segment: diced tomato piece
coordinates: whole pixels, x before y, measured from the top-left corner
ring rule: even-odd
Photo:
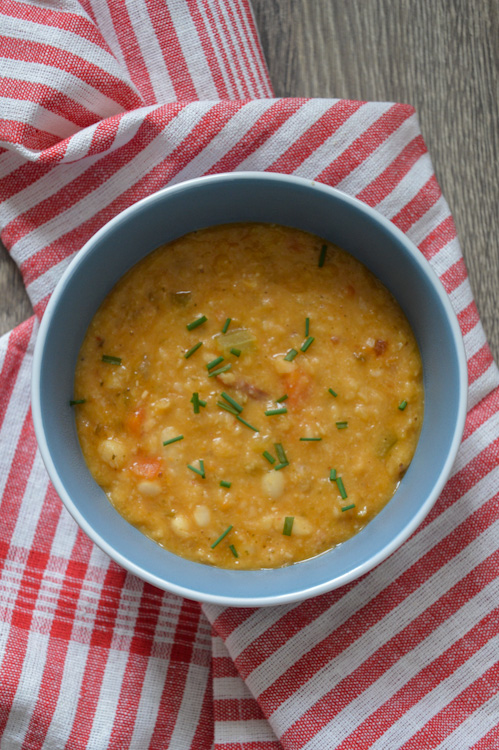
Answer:
[[[283,376],[285,391],[288,395],[290,403],[294,403],[296,405],[302,405],[307,399],[311,392],[313,384],[313,378],[307,373],[299,368],[297,368],[291,372]]]
[[[152,456],[138,456],[129,468],[132,473],[141,478],[152,479],[156,478],[163,473],[163,462],[161,458]]]
[[[139,435],[141,431],[144,420],[145,415],[145,411],[142,407],[127,415],[125,422],[126,430],[131,433],[135,435]]]

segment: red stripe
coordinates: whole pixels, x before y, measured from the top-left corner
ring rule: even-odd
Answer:
[[[441,191],[434,174],[409,202],[391,219],[394,224],[405,233],[421,218],[441,197]]]
[[[184,56],[168,6],[161,0],[144,0],[160,47],[163,53],[163,58],[177,99],[185,101],[197,100],[197,92]]]
[[[449,216],[445,219],[419,244],[419,249],[428,261],[433,257],[444,247],[456,238],[456,228],[452,216]]]
[[[420,134],[409,143],[402,150],[383,172],[382,172],[356,196],[360,200],[373,207],[377,205],[389,195],[420,158],[428,151],[421,135]]]
[[[83,748],[87,746],[92,728],[101,686],[107,663],[107,659],[114,633],[114,628],[119,608],[122,591],[126,575],[124,570],[111,562],[105,576],[103,583],[93,626],[90,646],[80,689],[79,696],[71,731],[66,747],[71,748]]]
[[[444,622],[475,596],[488,584],[496,578],[499,552],[496,552],[479,565],[385,645],[335,688],[335,704],[339,700],[338,713],[358,694],[372,684],[402,657],[410,652]],[[491,613],[409,680],[381,706],[366,719],[338,746],[336,750],[347,750],[362,741],[369,745],[377,740],[419,701],[447,678],[496,635],[499,626],[495,614]]]
[[[6,201],[27,187],[36,182],[53,168],[54,164],[49,164],[37,162],[25,162],[22,165],[0,179],[0,194],[2,202]],[[4,245],[6,244],[2,232],[2,240]]]
[[[41,680],[36,703],[24,741],[25,747],[41,747],[45,740],[59,697],[69,643],[77,613],[79,595],[86,575],[93,546],[89,539],[82,531],[78,530],[76,540],[71,553],[64,576],[64,581],[58,597],[58,604],[53,616],[46,658],[46,665]]]
[[[173,152],[130,188],[122,193],[111,203],[88,220],[34,255],[20,266],[27,285],[48,270],[48,261],[53,265],[80,249],[87,240],[102,226],[114,216],[128,206],[164,186],[198,154],[203,151],[237,111],[243,106],[242,102],[222,102],[212,107],[191,130]],[[92,186],[91,176],[96,169],[100,180],[104,179],[105,172],[109,173],[110,169],[105,170],[100,162],[81,176],[88,183],[85,187],[91,192]],[[120,148],[108,156],[113,167],[113,171],[120,168],[124,162]],[[133,148],[144,148],[147,136],[137,134],[133,141]],[[171,118],[177,113],[177,105],[168,105],[168,109],[174,107]],[[77,179],[69,187],[77,194],[76,187]],[[150,123],[149,128],[155,136],[154,125]],[[131,148],[128,143],[125,148]],[[57,205],[52,208],[57,211]]]
[[[11,0],[2,0],[1,10],[3,15],[39,24],[43,26],[68,31],[77,35],[82,38],[87,40],[112,54],[107,44],[101,34],[85,16],[65,10],[61,12],[38,6],[31,3],[29,5]]]
[[[471,436],[474,432],[499,411],[499,387],[497,387],[476,405],[467,415],[463,439],[464,441]]]
[[[269,172],[283,172],[289,174],[293,172],[321,145],[327,140],[358,110],[363,106],[363,102],[340,100],[330,107],[298,138],[291,145],[283,154],[265,170]],[[309,100],[299,100],[304,102]]]
[[[229,53],[230,57],[229,62],[230,67],[235,71],[235,79],[242,94],[239,98],[248,99],[252,96],[245,79],[244,71],[239,63],[239,55],[241,50],[236,48],[233,42],[233,37],[231,32],[228,28],[227,23],[224,17],[218,0],[213,0],[212,5],[213,10],[216,15],[215,22],[220,29],[223,36],[222,45],[229,49]]]
[[[126,110],[131,110],[141,106],[143,102],[136,92],[124,81],[109,73],[104,69],[77,55],[54,46],[29,40],[19,40],[12,38],[5,39],[2,49],[2,56],[9,59],[13,59],[23,62],[33,62],[46,65],[57,70],[65,71],[87,83],[90,81],[98,83],[98,90],[103,94]]]
[[[316,179],[332,186],[336,185],[359,166],[394,132],[409,118],[414,115],[414,108],[408,105],[395,104],[369,127],[365,129],[361,135],[320,173]]]
[[[91,156],[108,151],[112,147],[119,129],[120,123],[125,113],[121,113],[117,115],[100,122],[95,129],[90,146],[88,151],[87,156]]]
[[[232,88],[232,93],[229,93],[228,99],[234,99],[238,97],[237,82],[235,75],[230,64],[224,40],[222,40],[218,26],[218,24],[213,15],[211,4],[203,3],[203,9],[206,15],[212,34],[215,39],[215,45],[219,54],[222,59],[226,76],[229,80]]]
[[[237,62],[241,62],[241,74],[243,70],[251,81],[251,88],[247,87],[248,97],[253,97],[258,96],[258,86],[245,45],[245,40],[241,38],[241,34],[237,24],[237,20],[230,4],[224,1],[223,8],[227,14],[231,22],[232,27],[232,31],[228,31],[228,39],[231,44],[233,39],[235,41],[234,50],[234,57]],[[222,18],[222,9],[217,1],[220,11],[220,15]],[[241,14],[238,13],[239,18],[241,21]],[[226,23],[224,18],[223,24]]]
[[[400,750],[421,750],[424,746],[425,750],[430,750],[438,745],[472,714],[476,711],[491,698],[497,694],[499,679],[499,660],[487,670],[458,696],[451,701],[435,716],[408,742],[401,746]],[[497,634],[497,617],[499,612],[496,612],[495,630]]]
[[[213,80],[219,99],[225,99],[229,98],[228,92],[220,66],[207,29],[197,4],[192,2],[188,4],[188,9],[196,29],[206,60],[207,67]]]
[[[98,186],[101,190],[105,182],[151,143],[174,118],[182,106],[171,105],[167,108],[159,108],[146,116],[133,139],[95,164],[59,190],[18,216],[5,226],[3,234],[10,246],[37,227],[63,213],[76,202],[95,191]],[[54,250],[54,246],[61,241],[59,240],[37,252],[21,265],[21,272],[32,282],[32,267],[37,266],[42,258],[42,272],[82,246],[73,244],[67,247],[58,255]],[[65,245],[72,233],[68,232],[63,239]],[[84,224],[72,231],[79,233]]]
[[[134,632],[130,645],[129,654],[126,667],[120,687],[120,696],[115,710],[113,727],[109,741],[109,748],[125,748],[133,735],[142,688],[154,642],[155,633],[162,602],[163,592],[149,584],[145,582],[140,603],[134,625]]]
[[[457,261],[440,276],[440,280],[448,294],[452,293],[456,289],[467,279],[467,272],[463,258],[461,258]]]
[[[44,576],[49,556],[49,552],[58,523],[47,523],[47,519],[61,511],[61,505],[53,489],[50,485],[45,496],[36,528],[32,546],[27,558],[11,618],[9,633],[0,670],[0,684],[2,688],[2,712],[0,716],[0,737],[3,735],[13,704],[21,676],[28,645],[28,641],[39,592]],[[25,482],[22,476],[16,499],[24,494]],[[14,460],[12,465],[18,474],[19,468]],[[58,512],[53,506],[58,506]]]
[[[199,750],[203,749],[214,748],[214,730],[213,707],[213,687],[211,671],[206,681],[206,688],[204,694],[199,718],[195,732],[191,743],[190,750]]]
[[[215,657],[212,659],[213,675],[215,679],[219,678],[230,677],[239,677],[239,674],[232,659],[229,657]]]
[[[274,94],[266,62],[264,58],[252,10],[251,4],[243,0],[239,0],[240,14],[244,19],[251,38],[253,42],[253,47],[255,51],[255,58],[257,63],[257,67],[264,97],[272,97]]]
[[[312,648],[260,695],[258,699],[268,716],[316,673],[364,634],[398,606],[412,593],[480,535],[497,518],[497,503],[492,500],[485,504],[471,517],[464,521],[372,599],[359,609],[339,628],[334,630]],[[292,617],[285,625],[284,618],[278,625],[279,635],[276,639],[276,625],[255,641],[236,658],[236,666],[242,675],[246,676],[276,650],[276,640],[285,642],[300,629],[299,624]],[[262,640],[265,644],[262,650]]]
[[[255,740],[257,741],[245,741],[244,744],[239,742],[223,742],[222,744],[216,743],[214,750],[284,750],[282,745],[277,741]],[[358,750],[364,750],[362,748]]]
[[[190,668],[193,650],[201,617],[201,606],[197,603],[184,598],[181,605],[171,651],[169,662],[151,741],[148,750],[161,750],[170,746],[170,740],[176,724],[183,697],[185,685]]]
[[[496,723],[498,724],[494,727],[476,743],[472,747],[470,750],[496,750],[499,746],[499,722]]]
[[[44,84],[4,77],[0,81],[0,96],[19,101],[37,102],[46,110],[61,117],[79,127],[84,128],[96,122],[100,119],[98,115],[88,109],[70,97],[54,88]]]
[[[465,335],[469,333],[480,321],[478,311],[475,303],[473,300],[467,307],[462,310],[457,315],[462,334]]]
[[[142,104],[149,105],[156,103],[156,98],[147,66],[135,33],[125,2],[118,3],[111,2],[107,4],[112,21],[116,37],[120,45],[121,51],[131,79],[141,94]]]
[[[271,105],[242,137],[240,141],[234,146],[214,165],[205,174],[211,174],[234,170],[247,158],[259,148],[302,106],[305,100],[291,99],[280,99]]]
[[[492,354],[488,344],[486,342],[468,361],[468,376],[469,384],[471,385],[489,369],[494,362]]]
[[[54,145],[60,141],[60,137],[41,130],[26,123],[10,120],[0,119],[0,139],[11,144],[19,144],[28,149],[35,150],[42,150]]]

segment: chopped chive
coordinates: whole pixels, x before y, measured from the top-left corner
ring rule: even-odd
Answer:
[[[264,456],[269,463],[274,464],[276,460],[268,451],[264,451],[262,455]]]
[[[198,318],[186,325],[186,326],[189,331],[194,329],[201,325],[205,322],[207,321],[207,317],[203,314],[202,316]]]
[[[280,463],[284,463],[287,464],[288,460],[285,452],[283,448],[282,444],[278,443],[274,445],[274,449],[275,448],[277,456],[280,462]]]
[[[275,468],[275,471],[277,471],[289,466],[289,462],[287,460],[286,462],[282,462],[278,464]]]
[[[209,377],[214,377],[227,371],[231,369],[231,363],[229,363],[217,369],[212,371],[209,373]]]
[[[212,549],[216,547],[227,535],[232,529],[233,527],[231,524],[219,537],[211,546]]]
[[[243,408],[241,405],[225,392],[222,392],[222,397],[239,413],[243,412]]]
[[[102,355],[102,362],[115,365],[121,365],[122,361],[123,360],[119,357],[108,355]]]
[[[327,249],[327,245],[322,245],[319,258],[318,266],[321,267],[323,266],[326,258]]]
[[[265,410],[265,414],[267,416],[273,416],[277,415],[286,414],[287,412],[287,407],[283,407],[276,409]]]
[[[179,441],[185,438],[184,437],[182,434],[171,439],[164,441],[163,442],[163,446],[167,446],[168,445]]]
[[[405,409],[408,403],[406,400],[404,400],[399,404],[398,409],[402,411]]]
[[[337,477],[336,479],[336,483],[342,499],[346,499],[347,498],[347,494],[341,477]]]
[[[236,415],[236,419],[248,427],[252,430],[256,432],[259,432],[259,429],[255,427],[238,415]]]
[[[301,350],[302,352],[306,352],[309,347],[313,342],[315,340],[314,337],[310,336],[302,343]]]
[[[346,421],[340,421],[336,422],[336,427],[339,429],[344,429],[348,427],[348,422]]]
[[[341,510],[342,512],[350,510],[354,508],[355,508],[355,504],[350,504],[350,505],[342,507]]]
[[[224,359],[224,357],[222,356],[217,357],[217,358],[206,364],[206,368],[209,370],[213,369],[215,367],[221,363]]]
[[[229,545],[229,548],[235,558],[238,558],[239,556],[236,549],[235,548],[233,544]]]
[[[283,535],[291,536],[294,519],[294,517],[285,517],[284,525],[283,530]]]
[[[276,403],[281,403],[288,399],[288,394],[284,394],[284,395],[280,397],[280,398],[276,400]]]
[[[285,354],[284,360],[288,361],[292,361],[297,355],[299,353],[293,348],[292,347],[286,355]]]
[[[225,480],[221,480],[219,484],[221,485],[219,486],[226,488],[230,488],[232,483]]]
[[[305,320],[305,337],[307,337],[309,336],[310,320],[308,317]]]
[[[331,482],[336,481],[337,477],[337,473],[336,469],[332,468],[330,471],[330,475],[329,478]]]
[[[184,356],[186,359],[193,355],[202,345],[204,343],[200,341],[185,353]]]
[[[231,322],[231,318],[227,318],[222,329],[222,333],[226,333]]]
[[[337,397],[338,394],[331,388],[330,389],[329,387],[328,392],[335,397]]]
[[[86,399],[74,399],[76,400],[71,400],[69,401],[69,405],[72,406],[78,405],[86,403]]]
[[[231,347],[230,351],[234,356],[239,357],[241,353],[241,350],[235,347]]]
[[[198,392],[194,392],[190,400],[190,401],[193,405],[193,409],[196,414],[200,412],[200,409],[199,396]]]
[[[190,470],[199,475],[204,479],[205,477],[204,462],[200,458],[199,463],[200,468],[199,469],[189,464],[187,466]]]
[[[322,437],[302,437],[298,440],[302,441],[315,442],[322,441]]]
[[[217,405],[221,408],[227,411],[233,415],[238,417],[238,412],[231,406],[220,401],[217,401]]]

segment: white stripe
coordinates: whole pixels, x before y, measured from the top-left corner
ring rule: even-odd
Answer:
[[[215,20],[221,39],[220,45],[225,49],[227,64],[231,71],[235,82],[237,98],[249,98],[251,87],[248,72],[245,65],[241,62],[238,70],[236,63],[240,52],[232,27],[232,23],[228,15],[225,3],[221,3],[216,13]],[[214,5],[212,3],[212,12],[215,12]],[[244,90],[243,81],[246,86]],[[225,22],[225,27],[221,24]],[[231,43],[233,48],[231,50]]]
[[[463,310],[467,308],[474,299],[468,278],[466,277],[462,283],[448,294],[449,299],[453,307],[456,314],[457,315]]]
[[[462,442],[454,465],[452,471],[451,476],[455,476],[458,472],[462,470],[493,442],[499,434],[499,410],[492,414],[490,418],[471,434],[467,439]]]
[[[493,390],[499,386],[499,370],[494,361],[491,364],[481,376],[477,378],[469,388],[468,397],[468,410],[473,408],[486,396]],[[497,434],[493,437],[496,438]]]
[[[12,150],[12,144],[9,144],[8,149],[0,154],[0,178],[4,178],[18,170],[18,169],[24,165],[25,161],[19,154]],[[0,195],[0,208],[4,199]]]
[[[157,718],[162,694],[165,684],[169,661],[168,659],[150,657],[148,659],[137,710],[137,716],[129,744],[129,750],[143,750],[149,746]]]
[[[222,52],[225,51],[222,45],[216,39],[209,20],[207,16],[207,12],[205,4],[202,0],[197,0],[196,4],[198,12],[203,22],[214,55],[222,78],[227,90],[227,98],[232,99],[237,98],[231,79],[228,73],[224,58]]]
[[[32,544],[49,484],[49,479],[39,452],[40,451],[36,450],[33,463],[23,496],[18,498],[19,506],[19,512],[10,543],[13,546],[22,547],[25,549],[30,549]]]
[[[171,11],[171,16],[180,47],[190,75],[196,91],[197,98],[201,100],[207,99],[215,100],[220,99],[194,23],[191,14],[187,8],[182,14],[180,19],[179,15]]]
[[[79,104],[102,119],[118,113],[124,108],[82,79],[64,70],[64,92],[70,100]],[[4,57],[1,61],[2,69],[2,76],[8,77],[21,81],[27,81],[34,84],[42,84],[55,90],[54,69],[42,63],[25,61],[11,60]]]
[[[458,748],[463,748],[472,747],[487,734],[498,726],[499,722],[499,694],[496,690],[496,686],[491,685],[491,688],[495,693],[490,699],[480,706],[465,719],[459,727],[454,731],[441,743],[437,746],[436,750],[455,750]]]
[[[236,34],[232,31],[230,35],[236,48],[235,55],[239,58],[242,70],[246,79],[250,97],[260,97],[263,93],[259,78],[259,71],[255,61],[256,56],[253,51],[249,34],[241,21],[241,17],[243,12],[239,5],[230,0],[226,0],[224,4],[224,8],[231,8],[233,20],[228,21],[232,29],[236,28],[240,42],[236,41]],[[247,62],[242,61],[242,50],[244,50]]]
[[[428,261],[439,278],[453,265],[462,258],[462,254],[459,241],[456,236],[448,242]],[[426,236],[429,236],[431,230],[429,230]]]
[[[81,685],[89,650],[87,645],[70,640],[66,654],[60,687],[57,693],[57,703],[41,750],[53,750],[59,747],[65,747],[71,733],[80,695]]]
[[[27,293],[33,305],[37,304],[53,291],[62,274],[76,254],[75,252],[55,265],[51,267],[34,281],[26,286]]]
[[[99,695],[99,699],[92,720],[92,728],[88,740],[87,747],[97,750],[110,747],[109,741],[113,728],[113,720],[116,716],[116,709],[122,693],[124,675],[130,655],[124,652],[109,650],[107,654],[107,659]]]
[[[47,635],[38,633],[31,630],[28,636],[25,655],[23,659],[22,668],[12,708],[2,734],[2,738],[15,738],[19,748],[25,748],[24,739],[29,728],[31,717],[31,711],[22,708],[34,706],[38,696],[46,660],[46,656],[49,639]]]
[[[136,2],[136,0],[126,0],[126,8],[147,70],[156,101],[163,103],[175,101],[176,96],[164,58],[163,52],[160,46],[145,4]]]
[[[303,750],[321,750],[333,727],[335,740],[338,745],[343,741],[358,727],[364,722],[368,721],[372,714],[383,706],[413,679],[443,654],[460,636],[473,628],[477,621],[477,612],[482,619],[495,609],[499,592],[499,580],[496,579],[430,633],[412,649],[403,655],[386,671],[355,698],[314,736],[313,740],[306,744]],[[350,675],[353,671],[342,658],[336,661],[335,668],[340,675]],[[419,727],[409,724],[407,740]],[[434,667],[438,674],[438,665]],[[455,638],[449,637],[451,632]]]
[[[109,8],[110,2],[99,0],[90,0],[90,4],[95,21],[96,27],[110,49],[117,61],[118,67],[122,74],[127,70],[127,82],[136,90],[129,77],[127,66],[121,47],[118,41]]]
[[[268,722],[264,720],[254,719],[249,719],[238,721],[225,721],[215,722],[215,738],[216,746],[222,748],[225,743],[229,744],[233,743],[238,747],[244,747],[245,743],[269,742],[276,742],[277,739]]]
[[[79,130],[79,127],[72,122],[46,109],[39,104],[25,100],[16,100],[0,97],[0,110],[3,119],[30,125],[40,130],[62,139],[67,138]]]
[[[342,155],[346,149],[383,115],[391,109],[393,105],[389,103],[365,104],[351,114],[340,127],[306,159],[294,170],[293,174],[308,178],[315,178],[329,165]]]
[[[422,169],[424,162],[423,158],[416,162],[389,194],[374,207],[387,218],[391,220],[411,201],[412,201],[428,180],[433,174],[426,174],[426,169]]]
[[[463,337],[466,354],[466,359],[469,361],[487,342],[482,325],[478,323],[467,333]]]
[[[407,119],[377,147],[375,151],[371,154],[355,169],[336,185],[337,189],[341,190],[351,195],[356,196],[375,180],[401,153],[404,149],[420,132],[418,128],[416,114]]]
[[[440,196],[420,218],[411,225],[407,231],[407,235],[417,247],[425,239],[444,221],[450,216],[448,205],[443,196]],[[432,263],[432,259],[430,259],[430,264]],[[461,251],[458,255],[461,256]]]
[[[209,665],[203,666],[195,664],[191,661],[189,664],[187,678],[183,687],[181,702],[170,741],[170,748],[192,748],[194,736],[197,731],[208,680],[211,676]],[[139,745],[136,750],[142,750]]]
[[[251,54],[259,73],[257,80],[257,84],[258,88],[257,95],[268,98],[272,97],[273,93],[268,83],[269,74],[264,62],[262,48],[257,25],[254,16],[252,5],[248,3],[245,8],[238,1],[239,12],[244,28],[244,33],[251,49]],[[246,16],[246,8],[250,15],[251,19],[249,22]]]
[[[33,42],[51,47],[81,58],[90,64],[99,67],[102,71],[119,79],[138,93],[129,80],[123,78],[122,70],[118,64],[116,58],[100,46],[73,32],[27,20],[25,17],[21,20],[2,16],[2,34],[19,40],[23,42]],[[50,66],[53,72],[54,84],[65,80],[65,72],[57,67]]]
[[[73,553],[73,548],[76,541],[79,527],[63,505],[61,510],[51,547],[51,556],[69,560]],[[36,496],[34,496],[31,501],[36,503]]]
[[[440,683],[436,688],[426,695],[402,717],[375,743],[371,746],[371,750],[384,750],[388,747],[397,747],[409,740],[420,727],[424,727],[429,721],[470,685],[482,674],[496,663],[499,646],[499,635],[491,640],[453,673],[450,677]],[[455,745],[451,750],[455,750]]]

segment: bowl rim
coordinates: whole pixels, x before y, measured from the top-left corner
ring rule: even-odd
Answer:
[[[446,292],[435,271],[410,239],[387,218],[363,202],[337,189],[310,179],[273,172],[251,172],[222,173],[198,177],[165,187],[127,207],[98,230],[77,253],[63,273],[50,298],[40,324],[34,348],[31,389],[32,412],[35,432],[42,459],[58,495],[66,508],[80,527],[95,544],[120,566],[156,587],[192,600],[226,606],[247,607],[272,606],[297,602],[334,590],[358,578],[380,564],[402,545],[422,522],[438,498],[449,476],[461,443],[467,411],[468,383],[467,364],[463,338],[456,315]],[[159,577],[122,555],[88,522],[68,493],[62,481],[48,446],[43,422],[40,386],[42,360],[46,341],[61,297],[69,281],[92,250],[122,221],[146,205],[163,200],[165,196],[177,194],[201,185],[228,181],[236,182],[248,180],[276,181],[317,190],[331,195],[365,214],[402,244],[429,282],[438,297],[451,333],[458,363],[459,396],[453,437],[445,460],[432,490],[409,521],[390,542],[365,561],[342,575],[315,585],[306,586],[282,595],[242,596],[236,600],[230,595],[205,593]],[[228,571],[238,576],[262,571]]]

